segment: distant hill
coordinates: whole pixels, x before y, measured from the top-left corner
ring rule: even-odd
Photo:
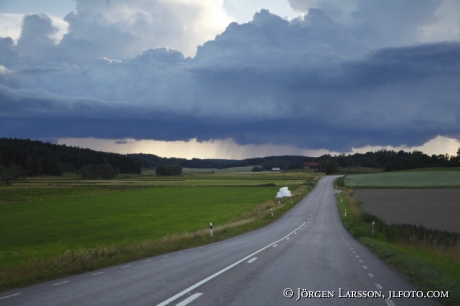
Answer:
[[[140,154],[127,154],[127,156],[133,159],[139,161],[142,167],[149,168],[155,168],[159,166],[168,165],[179,165],[183,167],[190,168],[217,168],[223,164],[234,162],[234,160],[222,159],[202,159],[194,158],[190,160],[183,158],[166,158],[160,157],[156,155],[150,154],[138,153]]]
[[[183,167],[190,168],[217,168],[221,169],[237,167],[252,166],[260,166],[262,165],[265,170],[270,170],[275,167],[278,167],[283,169],[302,168],[304,161],[312,161],[316,160],[315,158],[300,156],[274,156],[255,158],[251,158],[240,160],[218,159],[202,159],[194,158],[190,160],[182,158],[164,158],[151,154],[128,154],[128,156],[139,161],[144,168],[154,168],[158,166],[178,164]]]
[[[7,167],[14,165],[18,165],[27,170],[27,175],[31,176],[45,174],[56,175],[60,175],[64,172],[74,172],[86,165],[93,165],[110,164],[121,173],[140,173],[141,169],[140,162],[121,154],[101,152],[83,148],[52,144],[47,142],[35,141],[27,139],[18,139],[0,138],[0,165]]]

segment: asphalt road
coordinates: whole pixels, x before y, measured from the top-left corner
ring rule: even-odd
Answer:
[[[0,305],[194,305],[399,305],[434,305],[431,300],[419,298],[396,298],[388,301],[389,291],[410,291],[415,290],[409,283],[348,234],[340,222],[337,210],[333,186],[333,177],[324,177],[318,183],[316,188],[297,205],[277,221],[262,229],[214,244],[159,256],[0,293]],[[365,298],[352,297],[353,293],[378,296]],[[292,288],[292,298],[285,298],[282,293],[289,293]],[[386,298],[378,297],[380,293]]]

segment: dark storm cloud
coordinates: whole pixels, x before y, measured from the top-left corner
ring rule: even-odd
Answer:
[[[321,9],[311,9],[306,17],[288,21],[263,10],[254,15],[253,22],[239,25],[232,22],[223,33],[199,48],[195,58],[186,58],[176,50],[161,48],[144,50],[140,55],[122,60],[101,58],[84,65],[80,64],[95,56],[94,49],[103,54],[106,47],[85,47],[84,36],[73,42],[80,48],[69,57],[62,57],[64,46],[80,32],[72,28],[60,44],[50,46],[46,37],[54,31],[46,15],[27,16],[24,33],[36,31],[37,37],[28,39],[24,35],[22,46],[38,44],[47,54],[29,53],[19,44],[15,47],[8,38],[0,40],[0,53],[5,55],[0,61],[0,128],[2,136],[40,138],[87,137],[123,139],[187,140],[193,138],[200,140],[232,138],[241,144],[290,144],[304,148],[343,151],[368,145],[419,145],[438,135],[459,135],[460,95],[460,45],[459,41],[418,44],[374,49],[374,42],[356,34],[356,25],[349,26],[334,20]],[[101,31],[94,27],[93,38],[102,35],[100,42],[125,40],[100,23]],[[426,6],[420,15],[435,8],[435,2],[425,0]],[[382,25],[376,24],[374,28],[382,33]],[[37,24],[36,28],[26,26],[27,22]],[[360,10],[371,10],[365,4]],[[87,27],[82,18],[78,22]],[[80,17],[70,14],[68,18]],[[421,17],[413,22],[420,23]]]

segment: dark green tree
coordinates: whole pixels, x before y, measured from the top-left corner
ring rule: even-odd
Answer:
[[[330,158],[328,162],[327,163],[326,170],[326,174],[332,174],[337,173],[338,169],[337,159],[335,158]]]
[[[161,176],[166,176],[181,175],[182,173],[182,166],[178,165],[162,165],[155,168],[156,175]]]
[[[77,175],[81,176],[84,179],[112,179],[116,177],[117,176],[117,172],[115,168],[113,168],[113,166],[109,164],[104,164],[100,165],[86,165],[77,171]]]
[[[392,171],[394,170],[393,163],[390,161],[388,161],[385,166],[385,170],[384,170],[385,172]]]
[[[6,167],[0,166],[0,183],[7,185],[11,185],[11,182],[16,180],[23,179],[26,177],[27,172],[28,171],[17,165],[13,165],[9,167]]]

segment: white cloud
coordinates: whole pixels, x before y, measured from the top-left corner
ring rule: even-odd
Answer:
[[[418,33],[419,41],[428,42],[447,40],[460,40],[460,19],[459,15],[460,9],[460,1],[456,0],[444,0],[439,8],[434,12],[435,18],[431,24],[424,25],[419,27]]]
[[[23,14],[1,13],[0,14],[0,37],[11,37],[16,43],[20,36],[21,30],[22,20],[24,15]]]
[[[266,9],[270,11],[270,12],[287,19],[292,19],[298,17],[300,14],[292,10],[287,1],[273,0],[225,0],[223,5],[228,14],[237,22],[241,24],[242,23],[250,22],[252,19],[255,13],[259,12],[262,9]]]
[[[0,13],[0,37],[11,37],[16,44],[21,35],[21,31],[23,20],[26,14]],[[63,20],[65,19],[55,16],[47,15],[52,21],[52,25],[57,28],[57,31],[49,36],[54,40],[55,44],[59,44],[63,37],[67,33],[68,27],[68,23]]]
[[[222,7],[222,0],[146,0],[124,1],[103,1],[97,2],[86,0],[77,0],[77,14],[69,14],[66,18],[70,25],[69,30],[69,35],[62,43],[71,46],[78,46],[81,39],[94,47],[97,57],[104,56],[119,59],[136,56],[144,49],[159,47],[167,47],[179,50],[187,56],[193,56],[196,51],[196,47],[220,33],[231,20]],[[108,44],[108,47],[118,49],[118,52],[108,52],[104,48],[104,44]],[[105,51],[106,54],[97,53],[96,51]]]
[[[307,14],[310,8],[320,8],[331,18],[335,21],[353,28],[356,35],[360,35],[369,41],[372,36],[376,37],[372,43],[374,47],[407,45],[417,42],[431,42],[447,40],[460,40],[460,19],[458,15],[460,8],[460,2],[456,0],[422,0],[418,1],[406,0],[389,0],[384,2],[371,0],[287,0],[294,10]]]

